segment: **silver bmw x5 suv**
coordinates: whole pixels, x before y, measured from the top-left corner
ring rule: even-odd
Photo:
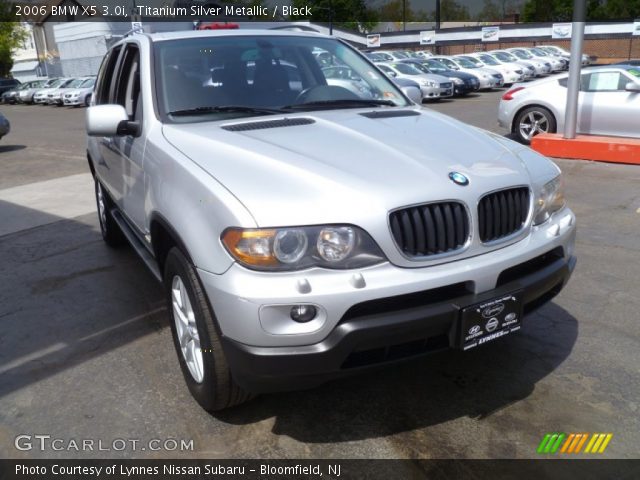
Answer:
[[[262,392],[313,387],[329,379],[372,366],[392,363],[446,348],[472,349],[526,327],[522,316],[560,292],[574,270],[575,217],[565,203],[560,171],[552,162],[528,148],[413,104],[379,69],[345,42],[312,33],[236,30],[132,35],[111,48],[103,60],[87,117],[89,167],[93,173],[102,237],[112,247],[128,241],[165,288],[175,346],[186,382],[195,399],[207,410],[227,408]],[[326,81],[318,57],[352,70],[355,81],[366,84],[367,97]]]

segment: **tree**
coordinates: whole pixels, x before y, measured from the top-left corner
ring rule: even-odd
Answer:
[[[16,17],[12,15],[11,6],[3,1],[0,5],[0,77],[4,77],[9,76],[13,63],[12,54],[13,50],[21,46],[27,37],[27,33],[19,22],[13,21]]]
[[[310,18],[297,15],[291,15],[289,19],[294,20],[305,19],[317,22],[333,22],[334,26],[342,27],[347,29],[359,31],[364,33],[370,31],[377,25],[378,19],[377,12],[367,6],[365,0],[293,0],[292,6],[303,10],[306,6],[310,7],[312,14]]]
[[[605,20],[615,21],[616,20],[631,20],[640,17],[640,0],[587,0],[587,9],[586,16],[588,21]],[[528,0],[524,6],[522,14],[522,21],[529,22],[572,21],[573,12],[573,0]]]
[[[464,5],[459,4],[456,0],[441,0],[440,7],[440,15],[441,21],[464,21],[471,20],[471,17],[468,8]]]
[[[501,20],[503,16],[502,6],[495,2],[491,0],[485,0],[484,5],[482,9],[477,15],[477,20],[481,22],[493,22]]]
[[[387,0],[379,9],[379,20],[384,21],[402,22],[404,18],[408,22],[422,22],[430,20],[428,13],[422,10],[415,11],[411,7],[411,2],[408,0]]]

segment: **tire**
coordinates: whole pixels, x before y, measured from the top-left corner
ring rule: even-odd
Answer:
[[[234,382],[224,353],[216,326],[216,321],[193,265],[178,248],[174,247],[169,252],[165,261],[164,280],[167,303],[171,319],[171,328],[174,344],[184,378],[192,395],[202,408],[210,412],[225,409],[242,403],[250,399],[252,395],[244,391]]]
[[[85,107],[89,107],[90,106],[91,96],[92,95],[87,95],[85,98],[84,103]]]
[[[527,145],[531,144],[531,139],[536,135],[540,133],[555,133],[557,126],[556,120],[552,113],[546,108],[539,106],[534,106],[523,109],[516,117],[513,126],[512,131],[520,142]]]
[[[112,206],[111,200],[106,193],[97,178],[94,177],[96,202],[98,216],[102,237],[106,244],[113,248],[116,248],[126,243],[126,240],[120,228],[112,217],[110,210]]]

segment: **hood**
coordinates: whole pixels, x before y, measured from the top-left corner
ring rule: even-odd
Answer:
[[[167,141],[216,179],[240,200],[253,216],[258,226],[305,225],[312,210],[314,222],[350,222],[359,217],[365,224],[367,214],[378,219],[393,208],[418,203],[457,197],[473,205],[482,193],[508,186],[529,184],[529,173],[520,159],[507,146],[481,131],[470,127],[447,116],[417,108],[353,109],[303,113],[284,116],[290,119],[304,119],[301,125],[268,127],[265,122],[282,121],[283,115],[190,124],[163,124],[162,131]],[[449,180],[448,173],[456,171],[469,177],[472,188],[459,187]],[[261,124],[251,129],[251,123]],[[226,130],[233,125],[236,131]]]

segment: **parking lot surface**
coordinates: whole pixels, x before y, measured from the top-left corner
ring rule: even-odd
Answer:
[[[92,183],[85,160],[84,110],[20,105],[0,107],[12,124],[12,132],[0,141],[0,374],[0,456],[4,458],[98,457],[425,458],[535,458],[538,444],[546,432],[611,432],[614,436],[603,457],[635,458],[640,444],[640,352],[638,258],[640,254],[640,167],[559,160],[566,179],[568,201],[578,217],[577,267],[567,288],[552,302],[527,318],[521,333],[467,353],[452,351],[334,382],[314,390],[262,396],[245,405],[214,415],[203,412],[189,394],[177,364],[161,288],[129,247],[111,251],[102,241],[95,213]],[[426,106],[477,126],[504,134],[494,122],[500,90]],[[63,449],[15,449],[15,437],[21,435],[50,435]],[[150,450],[149,439],[193,440],[193,450]],[[80,452],[68,447],[70,439],[101,441],[106,449]],[[113,449],[115,439],[138,440],[137,448]]]

